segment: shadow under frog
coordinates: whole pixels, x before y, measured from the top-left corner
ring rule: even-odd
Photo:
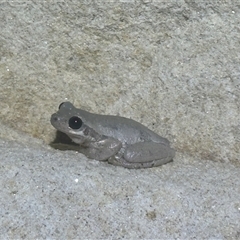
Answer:
[[[141,124],[131,119],[118,116],[102,115],[91,113],[74,107],[72,103],[68,102],[64,102],[59,105],[59,110],[51,116],[51,124],[58,130],[57,133],[56,138],[50,145],[54,148],[64,150],[75,150],[81,152],[89,158],[101,161],[106,161],[111,164],[128,168],[143,168],[156,167],[171,161],[175,155],[175,150],[171,148],[168,140],[160,136]]]

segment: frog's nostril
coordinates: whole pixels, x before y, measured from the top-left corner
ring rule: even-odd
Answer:
[[[59,121],[59,117],[55,114],[53,114],[51,118],[51,122],[55,122]]]
[[[68,123],[70,128],[74,129],[78,129],[81,128],[82,124],[82,120],[78,117],[76,116],[74,116],[70,118]]]

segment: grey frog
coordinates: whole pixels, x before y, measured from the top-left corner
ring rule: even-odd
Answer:
[[[170,162],[175,155],[174,149],[170,148],[169,142],[167,139],[160,136],[141,124],[131,119],[117,116],[94,114],[74,107],[72,103],[68,102],[64,102],[59,105],[59,110],[51,116],[51,124],[58,130],[68,135],[75,143],[79,144],[79,151],[91,159],[95,159],[101,161],[107,161],[112,164],[129,168],[144,168],[155,167]]]

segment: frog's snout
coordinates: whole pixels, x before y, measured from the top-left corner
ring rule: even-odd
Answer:
[[[58,119],[57,115],[56,114],[52,114],[51,116],[51,120],[50,118],[51,122],[53,121],[57,121]]]

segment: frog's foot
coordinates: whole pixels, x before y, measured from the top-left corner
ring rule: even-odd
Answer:
[[[138,143],[131,145],[129,145],[122,156],[114,156],[108,159],[108,162],[114,165],[126,167],[124,168],[145,168],[156,167],[162,165],[171,161],[175,155],[175,150],[164,144],[151,142],[140,142],[142,143]]]

